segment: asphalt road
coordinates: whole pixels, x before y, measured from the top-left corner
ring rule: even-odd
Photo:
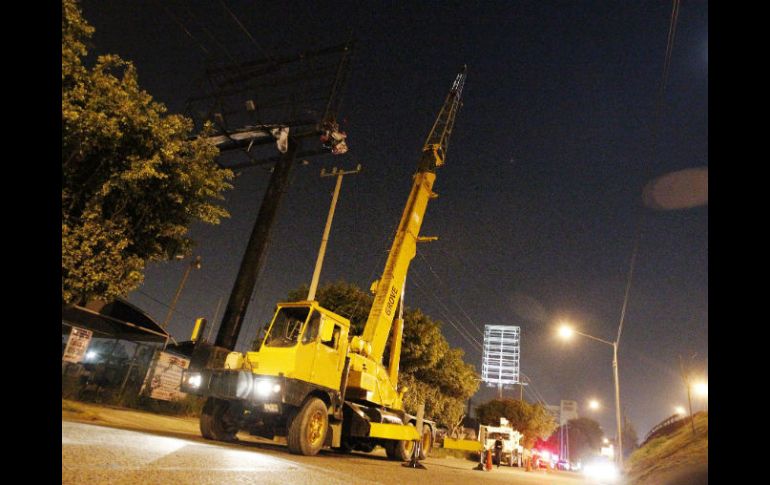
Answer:
[[[480,483],[523,485],[543,484],[554,485],[580,485],[588,483],[578,475],[567,472],[542,471],[528,472],[517,468],[501,467],[488,472],[475,471],[473,462],[456,458],[430,458],[423,462],[428,470],[418,470],[402,467],[400,463],[387,460],[383,453],[341,455],[325,451],[314,457],[290,455],[284,446],[263,443],[245,442],[234,444],[220,444],[189,436],[118,429],[62,420],[62,484],[109,484],[122,485],[153,484],[195,485],[222,484],[274,484],[278,485],[309,484],[351,485],[388,484],[405,485],[409,484],[474,485]]]

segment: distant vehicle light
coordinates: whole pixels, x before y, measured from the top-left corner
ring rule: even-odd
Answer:
[[[602,460],[597,460],[585,465],[584,470],[584,474],[590,479],[604,481],[614,481],[618,479],[619,473],[615,464],[611,462]]]

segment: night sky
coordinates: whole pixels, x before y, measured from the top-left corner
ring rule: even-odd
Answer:
[[[379,276],[416,169],[420,149],[459,67],[467,63],[468,76],[445,167],[439,169],[434,189],[440,196],[429,207],[421,235],[439,235],[439,241],[420,246],[407,280],[406,303],[442,321],[444,334],[480,370],[484,324],[512,324],[522,326],[522,371],[532,381],[524,396],[557,404],[560,399],[577,400],[580,414],[597,419],[610,437],[615,434],[611,347],[582,337],[565,344],[555,338],[556,321],[566,317],[582,332],[611,341],[616,335],[636,232],[641,234],[620,349],[621,402],[642,439],[649,429],[688,401],[679,372],[679,355],[706,374],[708,354],[708,206],[672,211],[653,210],[642,205],[642,190],[648,182],[671,171],[708,166],[708,3],[694,1],[681,4],[664,96],[659,98],[672,6],[670,2],[299,2],[223,1],[255,39],[251,41],[225,9],[222,2],[83,1],[84,16],[95,28],[92,53],[116,53],[136,63],[141,86],[174,112],[183,112],[186,98],[196,93],[207,61],[250,60],[277,53],[297,52],[344,42],[352,28],[358,42],[340,113],[351,151],[341,157],[326,155],[295,166],[291,186],[278,213],[266,259],[241,334],[238,349],[243,350],[288,291],[310,281],[334,185],[333,178],[319,178],[321,168],[364,166],[361,173],[344,179],[320,283],[344,279],[365,288]],[[176,340],[188,340],[195,316],[213,318],[220,298],[218,326],[270,174],[263,167],[241,169],[224,203],[233,216],[218,226],[194,225],[191,231],[203,268],[190,274],[169,328]],[[143,286],[128,298],[162,322],[188,262],[176,261],[149,266]],[[593,413],[586,408],[588,398],[600,399],[602,409]],[[493,397],[497,390],[482,388],[474,403]],[[695,399],[695,410],[706,404]]]

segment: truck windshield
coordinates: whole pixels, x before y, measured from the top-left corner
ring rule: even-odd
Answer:
[[[510,435],[506,433],[493,432],[489,434],[488,439],[497,439],[508,440],[510,439]]]
[[[294,346],[297,342],[302,326],[307,318],[309,310],[308,308],[282,308],[276,316],[273,324],[265,340],[265,345],[269,347],[289,347]]]

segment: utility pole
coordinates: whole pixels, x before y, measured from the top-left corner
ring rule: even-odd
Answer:
[[[233,286],[223,311],[222,318],[206,363],[213,363],[235,348],[252,294],[266,255],[270,234],[281,200],[289,188],[290,174],[296,157],[307,157],[329,153],[329,147],[308,143],[305,150],[299,149],[305,139],[319,139],[336,120],[341,98],[350,68],[350,60],[354,41],[284,56],[274,56],[227,65],[214,65],[205,70],[208,88],[188,99],[187,112],[194,115],[197,128],[213,121],[217,131],[206,137],[223,152],[236,151],[249,159],[220,166],[232,169],[268,164],[272,166],[271,175],[261,204],[255,199],[255,206],[259,210]],[[268,145],[277,144],[279,155],[266,158]],[[337,69],[327,69],[336,64]],[[255,98],[248,99],[248,92]]]
[[[166,318],[161,326],[165,330],[171,318],[175,308],[176,304],[192,268],[201,269],[201,259],[198,255],[188,266],[186,270],[174,297],[168,311]]]
[[[313,301],[315,297],[328,239],[333,218],[342,182],[344,175],[353,174],[358,174],[361,170],[361,164],[358,164],[355,170],[348,171],[338,170],[335,166],[331,172],[327,172],[323,168],[320,175],[321,177],[336,176],[337,178],[335,189],[333,195],[331,204],[321,242],[318,255],[307,298],[308,301]]]
[[[528,385],[520,381],[518,384],[519,384],[520,392],[520,401],[523,401],[523,386]]]
[[[264,196],[243,258],[217,334],[215,345],[230,350],[234,349],[237,341],[250,298],[255,286],[258,275],[264,261],[265,251],[273,224],[279,205],[288,186],[290,172],[294,161],[298,142],[289,136],[287,152],[283,153],[273,169],[266,192]]]
[[[617,425],[618,443],[617,450],[618,448],[618,455],[617,459],[621,471],[623,466],[622,435],[622,428],[620,408],[619,379],[618,372],[618,340],[612,342],[613,350],[613,369],[615,389],[616,424]]]

